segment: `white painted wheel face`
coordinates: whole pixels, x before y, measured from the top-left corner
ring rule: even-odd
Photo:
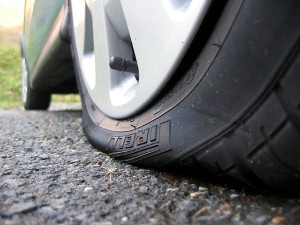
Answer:
[[[22,66],[22,100],[23,104],[25,104],[27,100],[28,82],[27,84],[28,76],[28,72],[25,60],[23,57],[21,62]]]
[[[114,118],[123,118],[132,116],[148,104],[162,89],[169,80],[186,52],[202,21],[212,0],[153,0],[149,1],[137,0],[89,0],[83,1],[71,0],[74,37],[80,71],[85,85],[93,101],[100,110],[107,115]],[[118,57],[137,62],[139,74],[138,80],[135,75],[128,72],[114,70],[110,68],[109,64],[111,57]]]

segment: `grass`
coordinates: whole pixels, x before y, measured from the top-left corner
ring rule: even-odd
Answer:
[[[0,46],[0,109],[5,109],[20,108],[22,107],[21,92],[21,55],[19,48],[14,47],[10,47]],[[59,103],[63,102],[68,104],[81,102],[78,95],[52,95],[52,103]]]
[[[55,104],[56,103],[68,103],[66,104],[79,103],[80,101],[80,96],[76,94],[71,94],[63,95],[55,94],[51,96],[51,102]]]
[[[20,50],[16,48],[0,47],[0,109],[16,108],[21,107],[22,103],[21,98],[21,75],[20,54]]]

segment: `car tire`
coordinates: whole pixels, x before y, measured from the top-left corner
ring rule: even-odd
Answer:
[[[29,84],[29,76],[26,61],[24,57],[22,57],[22,99],[23,105],[26,110],[47,110],[50,104],[51,100],[51,94],[46,92],[41,91],[32,89]]]
[[[300,185],[300,88],[300,40],[300,2],[296,0],[274,1],[244,0],[246,1],[214,1],[189,50],[169,83],[150,105],[132,118],[121,120],[110,118],[99,110],[90,97],[83,81],[76,54],[76,47],[73,36],[73,50],[78,82],[83,106],[83,128],[90,142],[101,151],[124,162],[154,168],[174,168],[182,170],[191,170],[199,175],[235,182],[262,190],[279,190],[300,191]]]

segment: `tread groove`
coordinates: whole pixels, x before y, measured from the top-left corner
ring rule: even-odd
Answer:
[[[248,162],[252,163],[253,159],[255,156],[255,155],[259,154],[257,153],[261,151],[260,150],[265,144],[265,142],[263,142],[260,144],[249,153],[248,152],[247,158]]]
[[[287,120],[280,125],[279,126],[269,137],[265,131],[264,127],[261,127],[260,130],[262,134],[266,141],[265,140],[265,145],[269,151],[269,152],[284,168],[293,174],[297,174],[298,176],[298,172],[294,170],[291,168],[277,156],[273,149],[274,149],[272,144],[271,141],[272,141],[271,138],[275,137],[281,130],[284,126],[288,125],[288,124]]]
[[[289,123],[287,122],[289,121],[285,120],[280,124],[279,124],[277,128],[270,134],[270,136],[269,138],[265,131],[265,128],[262,126],[259,127],[260,132],[264,138],[264,141],[256,147],[249,153],[248,152],[247,158],[250,163],[251,163],[254,157],[259,153],[261,148],[262,148],[269,143],[270,143],[271,139],[276,136],[276,134],[280,132],[282,128],[286,126]]]
[[[294,113],[291,109],[293,108],[292,105],[287,99],[289,99],[284,92],[284,90],[282,86],[278,85],[278,89],[277,87],[274,91],[279,101],[282,106],[282,107],[286,112],[291,122],[299,132],[300,130],[300,121],[298,117],[297,119],[296,110]],[[299,105],[300,107],[300,104]]]
[[[217,174],[222,174],[226,177],[228,177],[228,173],[235,168],[235,164],[234,164],[229,167],[225,169],[224,170],[218,162],[215,162],[215,166],[219,169],[220,172]]]

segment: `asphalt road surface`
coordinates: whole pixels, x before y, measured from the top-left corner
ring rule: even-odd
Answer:
[[[82,131],[81,124],[81,111],[69,111],[32,112],[16,111],[0,111],[0,224],[85,224],[100,225],[123,224],[223,224],[300,224],[300,198],[296,196],[287,197],[275,195],[267,195],[220,185],[213,185],[199,178],[184,176],[170,173],[139,168],[113,160],[104,154],[97,152],[87,141]]]

